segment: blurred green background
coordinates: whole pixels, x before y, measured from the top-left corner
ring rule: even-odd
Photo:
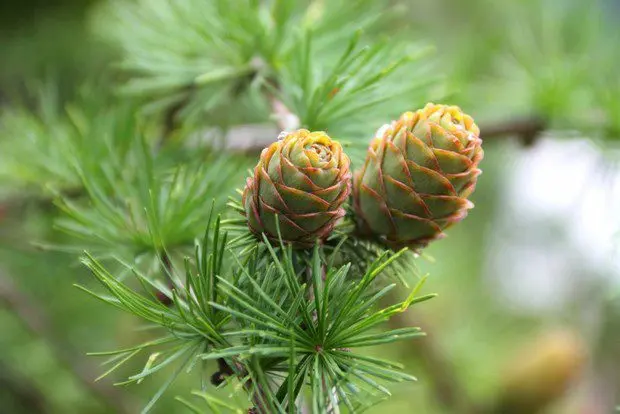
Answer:
[[[407,370],[418,377],[417,383],[392,386],[394,397],[371,411],[401,413],[477,413],[489,406],[507,404],[510,399],[540,399],[545,413],[572,414],[610,414],[620,403],[620,164],[620,46],[620,2],[448,0],[399,2],[399,23],[436,46],[440,72],[445,74],[449,98],[477,119],[483,131],[513,122],[521,126],[542,119],[547,127],[543,134],[501,134],[486,139],[483,173],[473,198],[476,207],[465,221],[449,231],[449,237],[431,245],[419,261],[420,271],[431,275],[427,288],[440,296],[406,315],[407,323],[418,324],[430,333],[426,339],[384,347],[374,352],[405,363]],[[74,254],[41,249],[40,244],[72,244],[76,241],[54,229],[55,209],[29,186],[2,181],[0,196],[0,413],[95,413],[138,412],[160,384],[150,378],[139,386],[111,388],[108,377],[92,386],[92,380],[105,371],[86,352],[133,345],[144,333],[138,330],[139,322],[96,301],[74,288],[73,283],[94,284]],[[82,82],[97,78],[120,58],[121,50],[94,28],[101,27],[101,3],[95,0],[25,0],[0,4],[0,112],[17,105],[35,106],[32,91],[52,79],[60,102],[71,99]],[[195,386],[194,377],[182,377],[153,411],[159,413],[185,412],[173,395],[184,395]],[[515,411],[500,407],[497,412],[537,413],[526,404]],[[28,165],[29,158],[11,159],[11,163]],[[1,135],[0,140],[20,139]],[[113,70],[113,78],[125,75]]]

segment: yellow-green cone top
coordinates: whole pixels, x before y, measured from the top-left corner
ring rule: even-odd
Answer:
[[[372,234],[394,248],[408,246],[414,248],[425,246],[429,241],[443,236],[443,230],[464,218],[473,205],[467,198],[473,191],[480,171],[477,167],[483,156],[479,129],[471,117],[465,114],[457,107],[429,103],[422,109],[415,112],[407,112],[385,129],[371,142],[363,168],[355,174],[354,191],[354,206],[363,231]]]
[[[343,205],[351,192],[351,181],[350,162],[339,143],[333,140],[325,132],[312,132],[302,129],[288,134],[281,140],[275,142],[263,150],[252,177],[248,178],[242,200],[250,230],[257,235],[264,233],[273,242],[278,242],[277,220],[283,241],[299,248],[311,247],[317,239],[325,239],[331,232],[337,221],[346,214]]]

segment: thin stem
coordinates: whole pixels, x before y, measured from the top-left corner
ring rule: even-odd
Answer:
[[[272,112],[272,115],[279,129],[284,132],[288,132],[296,130],[300,127],[300,122],[299,117],[288,109],[285,104],[274,95],[270,93],[267,93],[268,100],[269,100]]]
[[[190,102],[195,90],[194,84],[184,87],[185,96],[175,104],[170,106],[165,112],[163,116],[162,131],[155,148],[157,152],[163,147],[170,136],[174,131],[177,125],[177,119],[178,115],[189,102]]]
[[[262,414],[268,414],[270,413],[265,404],[265,394],[259,385],[255,384],[251,378],[246,379],[248,371],[242,363],[235,358],[232,359],[232,363],[227,362],[224,358],[218,358],[218,369],[211,378],[215,386],[218,386],[224,376],[237,375],[240,381],[244,381],[244,388],[251,398],[255,409]],[[162,272],[167,280],[171,289],[175,288],[175,284],[172,279],[172,275],[174,271],[174,267],[171,258],[165,250],[161,250],[160,257],[162,265]],[[162,303],[171,304],[172,300],[160,292],[156,292],[158,297]]]
[[[446,412],[471,413],[477,412],[474,404],[470,399],[468,393],[459,382],[455,369],[448,356],[443,353],[440,344],[436,343],[434,335],[428,331],[428,324],[421,323],[419,314],[416,318],[416,324],[420,325],[427,334],[426,336],[412,339],[405,346],[408,351],[415,354],[423,364],[424,371],[433,383],[432,391],[436,399],[444,408]],[[409,314],[405,312],[392,317],[389,322],[392,328],[400,328],[407,327],[412,325]],[[388,295],[384,300],[390,303],[394,303],[394,295]]]
[[[34,383],[20,373],[16,371],[11,367],[0,361],[0,389],[6,390],[19,405],[22,408],[27,412],[46,414],[51,412],[51,405],[44,394],[38,389]]]
[[[34,205],[43,210],[48,211],[54,209],[54,201],[58,197],[55,195],[51,195],[48,193],[34,193],[22,194],[12,197],[0,201],[0,208],[7,213],[18,212],[24,211],[24,207],[30,205]],[[84,189],[80,187],[71,187],[59,191],[60,196],[67,199],[76,199],[84,195]]]
[[[307,299],[309,303],[313,303],[315,300],[315,296],[313,286],[313,281],[312,268],[308,265],[305,271],[307,291]],[[333,394],[333,398],[325,397],[327,400],[327,413],[332,414],[340,414],[340,409],[338,405],[339,398],[336,389],[328,391]],[[326,278],[326,272],[325,265],[321,265],[321,279],[325,284]],[[317,322],[318,318],[317,309],[313,310],[313,322]],[[322,384],[324,389],[329,389],[324,376],[322,379]],[[302,410],[306,405],[302,400]],[[336,401],[336,405],[332,404],[332,401]]]
[[[524,146],[530,146],[534,144],[541,134],[546,128],[546,123],[542,118],[536,117],[526,117],[528,118],[515,119],[491,124],[481,127],[481,135],[484,140],[495,139],[502,137],[507,137],[514,136],[518,137]]]
[[[254,406],[252,411],[262,414],[270,414],[270,411],[266,405],[266,400],[265,393],[262,389],[261,386],[255,383],[250,376],[244,383],[244,387],[246,391],[251,397]],[[238,375],[242,381],[248,374],[246,370],[240,362],[235,359],[234,363],[240,373]]]

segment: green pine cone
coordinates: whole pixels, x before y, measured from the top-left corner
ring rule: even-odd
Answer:
[[[455,106],[438,105],[429,103],[425,108],[414,112],[406,112],[372,141],[363,168],[355,174],[354,185],[354,204],[362,232],[374,235],[391,247],[398,248],[406,246],[414,248],[423,247],[431,241],[443,236],[443,230],[464,218],[473,205],[467,198],[473,191],[480,171],[477,167],[483,156],[479,129],[471,118]]]
[[[351,190],[351,176],[349,159],[338,142],[334,141],[324,132],[311,132],[301,129],[272,144],[263,150],[252,177],[248,178],[242,200],[250,230],[257,235],[264,233],[271,241],[278,243],[278,225],[283,241],[299,248],[312,247],[317,239],[325,239],[331,232],[337,221],[345,215],[343,204],[347,199]]]

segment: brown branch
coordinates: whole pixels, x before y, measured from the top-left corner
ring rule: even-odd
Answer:
[[[272,111],[272,115],[278,127],[281,131],[288,132],[298,129],[300,126],[300,122],[299,117],[288,109],[284,103],[277,98],[272,94],[267,94]]]
[[[279,90],[279,84],[274,80],[267,80],[269,85],[263,88],[262,92],[264,96],[268,101],[271,109],[271,115],[280,131],[292,131],[300,128],[300,121],[298,116],[291,111],[286,106],[276,95],[276,91]],[[160,149],[176,128],[178,123],[178,116],[182,111],[190,102],[197,88],[193,83],[183,88],[184,96],[177,102],[166,110],[163,115],[161,135],[156,145],[156,152]],[[266,64],[261,58],[255,58],[250,62],[252,69],[247,75],[239,79],[236,86],[233,89],[233,97],[236,98],[240,96],[244,89],[248,87],[259,72],[265,69]]]
[[[44,211],[48,211],[52,210],[54,206],[54,202],[57,198],[57,196],[46,193],[42,193],[26,192],[26,193],[10,197],[0,201],[0,209],[7,213],[23,211],[26,206],[32,205],[37,207]],[[61,196],[68,199],[75,199],[83,195],[84,195],[84,189],[80,187],[72,187],[60,191]]]
[[[7,391],[25,412],[44,414],[51,412],[51,405],[44,394],[36,387],[34,383],[5,363],[0,362],[0,389]]]
[[[423,337],[417,337],[409,340],[405,346],[408,354],[413,353],[421,362],[426,375],[433,384],[432,391],[437,402],[441,404],[447,412],[462,413],[477,413],[476,409],[467,392],[460,384],[453,365],[447,356],[442,351],[441,345],[436,342],[432,331],[426,323],[421,323],[418,315],[415,325],[420,325],[427,335]],[[390,326],[394,329],[413,326],[414,324],[409,313],[405,312],[394,316],[389,321]],[[389,295],[384,299],[391,305],[397,300],[393,295]]]
[[[243,385],[246,391],[250,395],[253,405],[248,412],[260,414],[270,414],[270,410],[267,408],[265,393],[259,385],[255,384],[252,378],[248,376],[249,374],[242,364],[235,359],[233,359],[233,363],[236,367],[237,375],[241,381],[244,381]]]
[[[263,392],[259,386],[255,385],[253,380],[248,377],[248,373],[245,367],[237,359],[233,358],[231,363],[222,358],[218,358],[217,361],[218,365],[218,369],[211,377],[211,381],[214,386],[219,386],[225,381],[225,377],[229,377],[235,375],[243,383],[243,387],[250,397],[253,405],[248,412],[254,413],[269,414],[269,410],[265,405],[266,398]]]
[[[189,102],[190,102],[195,91],[195,84],[191,84],[183,88],[183,93],[185,94],[179,101],[167,108],[167,110],[163,113],[162,130],[159,138],[155,146],[155,152],[159,151],[164,145],[177,126],[178,121],[177,119],[179,115]]]
[[[211,377],[211,381],[215,386],[219,386],[226,376],[236,375],[243,384],[244,388],[250,397],[254,406],[253,409],[261,414],[269,414],[270,412],[265,405],[265,395],[260,386],[256,385],[250,377],[247,377],[248,371],[243,364],[236,358],[232,358],[231,364],[223,358],[217,359],[218,369]],[[167,280],[170,290],[178,288],[171,277],[174,271],[174,266],[168,253],[164,249],[160,254],[162,268],[162,272]],[[156,291],[156,296],[158,300],[168,306],[172,304],[172,299],[167,296],[160,291]],[[184,287],[178,286],[182,289]]]
[[[505,137],[518,137],[524,146],[532,146],[546,128],[546,124],[541,118],[529,117],[483,125],[481,135],[484,140],[493,140]],[[256,137],[251,131],[265,128],[264,125],[242,125],[237,127],[234,135],[238,138],[227,140],[226,151],[245,153],[258,153],[274,140],[272,132],[266,130],[262,137]],[[299,128],[299,119],[279,100],[272,93],[266,93],[272,109],[272,114],[277,126],[280,131],[290,131]],[[0,202],[0,210],[6,212],[19,211],[25,205],[33,203],[45,210],[52,210],[54,197],[42,196],[38,194],[30,194],[24,196],[14,197]],[[158,150],[174,128],[174,119],[181,107],[174,106],[171,111],[167,114],[161,141],[157,147]],[[65,190],[62,195],[69,198],[76,198],[84,194],[84,190],[79,188]],[[278,133],[274,128],[274,133]]]
[[[524,146],[532,146],[540,136],[546,130],[546,123],[540,118],[531,117],[494,123],[481,127],[481,134],[483,139],[489,141],[505,137],[515,137],[519,139]],[[227,140],[227,150],[235,152],[241,152],[250,153],[259,152],[273,141],[270,134],[264,133],[264,139],[258,139],[252,132],[259,129],[264,129],[264,125],[243,125],[238,127],[231,136],[237,138]],[[289,131],[299,127],[299,120],[283,103],[279,101],[272,95],[268,95],[272,108],[272,113],[278,127],[282,131]]]
[[[534,144],[541,134],[546,128],[546,123],[542,118],[534,117],[528,117],[526,118],[516,119],[494,123],[481,127],[481,139],[488,140],[504,137],[509,137],[514,136],[518,137],[524,146],[530,146]]]
[[[122,393],[106,382],[95,382],[96,370],[85,361],[80,359],[80,354],[65,343],[58,340],[53,331],[51,322],[47,316],[47,312],[30,297],[16,287],[4,271],[0,270],[0,304],[15,314],[23,323],[26,328],[33,334],[45,342],[58,360],[69,370],[80,383],[104,405],[116,413],[125,414],[136,412],[136,405],[124,398]]]

